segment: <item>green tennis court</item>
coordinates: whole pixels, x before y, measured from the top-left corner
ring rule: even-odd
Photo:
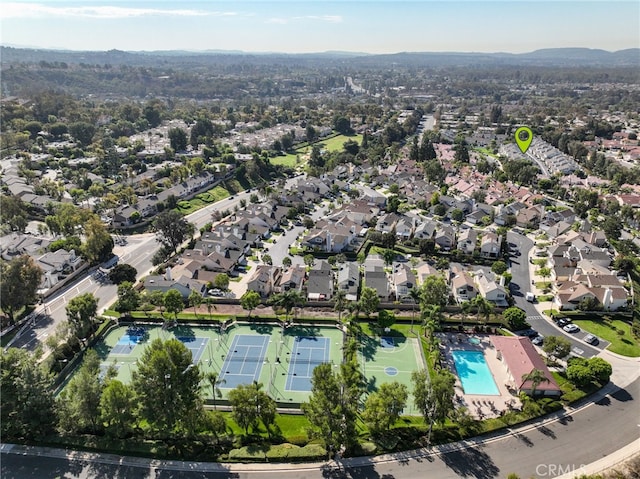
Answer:
[[[136,364],[148,344],[156,338],[164,340],[176,338],[189,348],[203,375],[214,371],[223,382],[219,386],[224,401],[229,391],[240,384],[248,384],[255,380],[263,384],[264,390],[277,401],[295,407],[308,399],[310,392],[310,375],[320,356],[313,353],[315,345],[322,350],[322,362],[331,362],[337,368],[342,359],[343,336],[341,331],[332,327],[296,326],[287,328],[266,324],[236,325],[223,329],[208,327],[183,325],[167,330],[159,326],[125,326],[114,328],[101,340],[94,347],[102,361],[101,371],[104,375],[109,365],[117,369],[117,379],[125,383],[130,383]],[[212,388],[208,382],[202,381],[203,391],[206,399],[212,399]]]

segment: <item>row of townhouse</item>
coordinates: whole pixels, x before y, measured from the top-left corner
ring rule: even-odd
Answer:
[[[144,285],[149,292],[158,290],[165,292],[170,289],[177,289],[186,299],[193,290],[205,296],[208,284],[214,283],[217,276],[222,273],[232,276],[237,276],[237,269],[245,266],[252,247],[259,247],[265,239],[270,237],[272,232],[280,228],[281,222],[288,212],[288,208],[279,206],[272,202],[262,204],[253,204],[237,212],[226,221],[214,226],[211,231],[203,233],[192,249],[186,250],[182,255],[175,266],[162,276],[151,276],[146,278]]]
[[[627,306],[630,295],[624,284],[624,279],[619,278],[611,268],[613,258],[611,253],[600,245],[604,245],[602,237],[592,232],[578,232],[570,231],[563,235],[557,237],[554,246],[549,249],[548,261],[551,271],[551,279],[554,284],[554,307],[560,310],[576,310],[587,300],[598,305],[603,309],[609,311],[615,311]]]
[[[115,228],[125,228],[133,226],[138,220],[154,216],[158,211],[158,203],[164,203],[171,195],[178,199],[186,199],[211,186],[215,183],[223,179],[221,175],[214,172],[204,171],[178,184],[173,186],[162,191],[157,194],[152,194],[142,197],[138,197],[136,205],[122,205],[115,209],[113,216],[111,220],[111,225]]]
[[[335,269],[325,260],[319,260],[307,270],[301,266],[291,266],[287,268],[263,265],[256,268],[247,283],[247,290],[258,292],[263,298],[267,298],[273,294],[294,289],[303,293],[309,301],[330,301],[338,291],[344,292],[347,300],[357,302],[360,289],[364,286],[374,289],[382,301],[403,300],[407,298],[410,290],[416,287],[427,275],[438,274],[434,269],[425,263],[417,267],[416,272],[406,263],[396,262],[391,265],[390,271],[386,270],[383,260],[377,255],[369,255],[362,268],[354,262],[339,263]]]

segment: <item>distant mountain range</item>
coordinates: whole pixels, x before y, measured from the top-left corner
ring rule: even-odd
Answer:
[[[298,54],[274,53],[258,53],[220,50],[190,51],[177,50],[173,51],[128,52],[119,50],[99,51],[84,51],[52,50],[3,46],[0,49],[1,64],[21,62],[61,62],[70,63],[146,65],[197,64],[205,65],[218,63],[229,64],[237,62],[258,64],[262,65],[272,62],[286,63],[291,62],[313,65],[328,62],[336,65],[345,64],[357,67],[391,67],[395,65],[422,67],[455,66],[536,66],[561,67],[640,67],[640,47],[612,52],[597,49],[579,48],[565,48],[543,49],[521,54],[505,53],[443,52],[402,52],[391,54],[371,54],[343,51],[333,51]]]

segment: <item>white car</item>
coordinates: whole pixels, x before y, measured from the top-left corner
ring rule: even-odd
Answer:
[[[565,326],[564,325],[563,329],[565,332],[572,333],[576,333],[580,331],[580,328],[574,324],[569,324]]]

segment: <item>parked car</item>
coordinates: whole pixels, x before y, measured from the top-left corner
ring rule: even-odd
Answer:
[[[584,339],[584,341],[588,343],[588,344],[595,345],[599,343],[599,338],[592,334],[588,334]]]
[[[565,318],[560,318],[557,322],[557,323],[560,327],[564,327],[569,324],[571,323],[571,319]]]
[[[540,346],[542,345],[544,341],[544,337],[540,335],[539,335],[532,339],[532,344],[537,345],[535,346]]]
[[[531,302],[531,303],[535,302],[535,294],[531,292],[527,292],[525,296],[526,301]]]
[[[580,331],[580,328],[577,326],[573,324],[568,324],[563,327],[563,329],[564,331],[570,333],[576,333]]]
[[[529,329],[525,330],[517,332],[518,335],[531,338],[538,336],[538,332],[532,329]]]

